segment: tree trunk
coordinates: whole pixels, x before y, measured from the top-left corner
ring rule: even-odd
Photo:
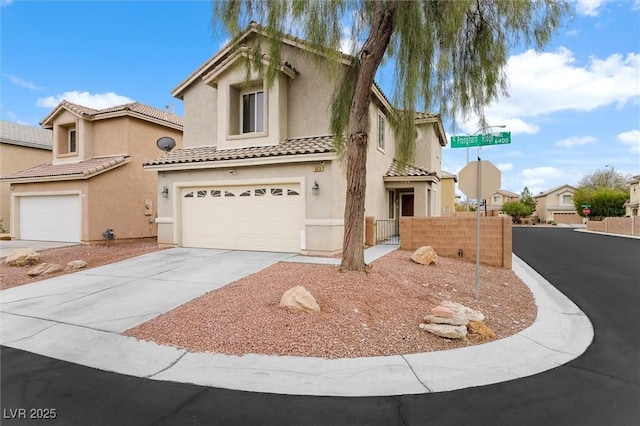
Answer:
[[[369,122],[368,118],[371,92],[376,72],[382,60],[394,29],[394,24],[397,2],[392,2],[385,7],[383,1],[377,1],[375,5],[376,10],[369,35],[362,49],[359,57],[360,65],[355,91],[349,115],[347,142],[347,187],[344,220],[344,234],[342,258],[340,271],[366,271],[366,266],[364,259],[364,220],[366,181],[366,161],[367,157]]]

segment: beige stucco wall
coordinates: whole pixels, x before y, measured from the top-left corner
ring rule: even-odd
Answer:
[[[455,181],[453,177],[443,177],[440,182],[441,198],[441,215],[449,214],[455,212],[456,201],[455,196]]]
[[[9,144],[0,143],[0,177],[41,164],[52,162],[52,151],[50,150],[26,147]],[[10,213],[11,195],[10,183],[2,181],[0,184],[0,216],[2,228],[9,232],[11,229],[11,217]]]
[[[573,195],[574,191],[570,188],[564,186],[543,196],[535,197],[536,203],[536,212],[541,222],[554,221],[554,213],[577,213],[573,202],[567,203],[563,203],[563,195],[570,194],[568,195]]]
[[[640,202],[640,182],[635,181],[630,184],[629,193],[629,203],[636,203]],[[625,216],[640,216],[640,210],[637,206],[633,208],[628,206],[627,206],[625,210]]]
[[[81,237],[82,242],[89,243],[103,241],[102,233],[108,228],[114,229],[118,239],[152,237],[156,235],[155,218],[157,214],[157,180],[155,172],[145,172],[141,164],[161,155],[155,143],[160,137],[167,136],[174,138],[179,149],[182,145],[182,132],[168,127],[129,117],[120,117],[91,123],[88,127],[92,129],[93,152],[95,156],[101,156],[122,154],[131,156],[129,162],[116,168],[87,179],[33,183],[14,183],[13,219],[19,219],[19,200],[21,195],[43,195],[76,192],[81,194],[83,219]],[[11,235],[15,238],[20,238],[17,228]],[[86,142],[79,138],[79,148]]]

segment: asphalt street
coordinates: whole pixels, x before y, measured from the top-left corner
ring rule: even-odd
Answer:
[[[236,391],[138,378],[101,371],[5,347],[1,351],[1,424],[120,425],[467,425],[637,425],[640,418],[640,310],[640,240],[577,232],[569,228],[514,228],[513,237],[514,252],[578,305],[589,317],[595,329],[594,341],[582,356],[562,366],[530,377],[497,384],[448,392],[388,397],[316,397],[279,395]]]

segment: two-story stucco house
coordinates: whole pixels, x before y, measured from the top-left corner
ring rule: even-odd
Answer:
[[[163,245],[328,254],[338,253],[342,247],[346,185],[344,163],[339,160],[329,131],[330,105],[334,84],[327,70],[312,57],[315,53],[303,40],[288,36],[281,37],[283,63],[279,65],[279,73],[270,87],[258,74],[252,74],[247,84],[245,62],[248,46],[253,46],[265,35],[259,26],[253,24],[197,69],[173,90],[172,95],[184,101],[184,147],[145,164],[145,169],[158,172],[158,187],[167,188],[168,197],[159,199],[158,240]],[[401,216],[438,216],[440,212],[440,174],[442,150],[447,140],[439,115],[418,114],[415,119],[418,127],[416,159],[412,165],[401,167],[395,159],[395,136],[390,123],[394,108],[376,85],[371,88],[369,147],[367,162],[366,215],[381,219],[397,219]],[[344,54],[343,60],[346,65],[352,58]],[[263,61],[271,60],[265,54]]]
[[[144,172],[142,164],[158,155],[157,140],[162,137],[172,137],[180,145],[182,140],[182,117],[138,103],[134,103],[98,110],[63,101],[41,123],[42,128],[52,131],[52,158],[49,162],[3,176],[2,181],[10,185],[11,201],[11,236],[15,239],[78,242],[87,243],[104,241],[104,232],[112,228],[117,239],[152,237],[156,236],[157,178],[155,173]]]
[[[640,194],[640,175],[635,175],[628,181],[629,187],[629,200],[624,204],[625,208],[625,216],[639,216]]]
[[[487,216],[496,216],[500,215],[501,210],[504,203],[518,201],[521,195],[504,189],[499,189],[496,193],[492,194],[487,201]]]
[[[581,216],[577,213],[573,200],[573,195],[576,191],[575,187],[568,185],[563,185],[539,194],[533,197],[536,201],[536,211],[540,222],[545,223],[553,221],[558,224],[581,224],[583,220]]]
[[[0,177],[23,169],[50,161],[52,156],[52,142],[53,136],[51,130],[3,121],[0,121]],[[7,232],[11,230],[10,201],[11,197],[10,184],[6,182],[0,182],[0,226]]]
[[[457,175],[449,173],[445,171],[441,171],[441,179],[440,183],[441,191],[441,215],[451,215],[455,214],[456,210],[457,200],[455,190],[455,185],[457,182]]]

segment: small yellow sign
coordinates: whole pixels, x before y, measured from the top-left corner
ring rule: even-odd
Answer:
[[[322,166],[314,166],[314,170],[312,171],[317,172],[323,172],[324,170],[324,166],[320,165]]]

